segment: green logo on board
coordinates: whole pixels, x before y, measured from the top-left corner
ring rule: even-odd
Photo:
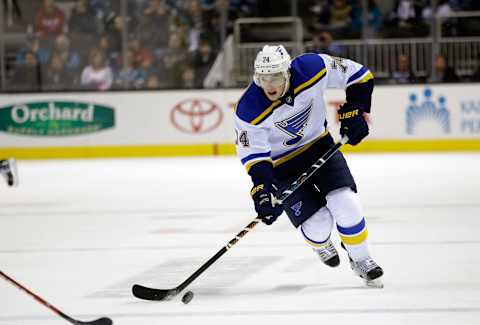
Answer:
[[[114,109],[110,107],[98,105],[90,103],[59,101],[49,101],[47,102],[37,102],[17,104],[0,108],[0,131],[15,134],[37,136],[69,136],[97,132],[114,126]]]

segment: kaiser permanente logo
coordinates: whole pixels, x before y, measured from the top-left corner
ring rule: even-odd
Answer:
[[[114,112],[113,108],[89,103],[61,101],[49,101],[47,102],[36,102],[17,104],[0,108],[0,131],[15,134],[38,136],[70,136],[95,132],[115,126],[114,125]]]
[[[407,134],[446,134],[450,133],[450,113],[446,106],[446,98],[443,96],[438,97],[438,99],[434,99],[432,91],[428,88],[423,91],[423,98],[418,98],[416,94],[411,94],[409,98],[409,103],[406,114],[406,122]]]

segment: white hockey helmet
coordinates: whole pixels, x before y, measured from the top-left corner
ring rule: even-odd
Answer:
[[[274,45],[276,46],[265,45],[258,53],[254,62],[254,82],[259,86],[261,86],[260,79],[259,79],[261,75],[265,75],[280,74],[285,78],[286,84],[289,80],[289,70],[290,66],[291,58],[287,51],[283,45]],[[289,87],[286,85],[285,90]]]

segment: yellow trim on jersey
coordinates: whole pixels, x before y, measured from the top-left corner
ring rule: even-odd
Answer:
[[[253,120],[250,123],[254,125],[258,124],[258,123],[264,119],[264,117],[271,113],[273,109],[277,107],[281,102],[280,100],[276,100],[276,101],[272,103],[269,107]]]
[[[270,159],[259,159],[261,160],[256,160],[248,162],[245,166],[248,173],[252,167],[256,164],[260,162],[264,162],[264,161],[272,163],[272,160]]]
[[[359,84],[364,83],[370,80],[374,79],[374,76],[373,75],[369,70],[364,77],[360,80],[359,81],[354,83],[355,84]]]
[[[295,95],[305,88],[309,86],[317,81],[325,75],[327,70],[325,69],[327,68],[323,68],[322,70],[309,80],[296,87],[294,90],[294,93]]]
[[[315,139],[306,145],[305,145],[297,150],[273,162],[274,167],[275,167],[299,155],[305,151],[309,148],[315,143],[319,140],[324,137],[330,132],[326,131],[325,131],[321,134]]]
[[[344,244],[353,245],[357,245],[362,243],[366,240],[368,236],[368,232],[367,228],[363,228],[365,229],[359,234],[353,236],[349,236],[345,235],[339,233],[341,239]]]

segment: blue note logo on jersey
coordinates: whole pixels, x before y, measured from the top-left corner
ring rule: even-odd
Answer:
[[[297,216],[297,217],[301,215],[302,211],[301,212],[302,205],[302,201],[300,201],[296,203],[290,207],[294,212],[295,216]]]
[[[411,94],[409,98],[409,104],[406,113],[406,130],[407,134],[414,134],[422,132],[427,134],[450,133],[450,114],[446,106],[446,98],[443,96],[439,96],[437,101],[432,97],[433,93],[431,89],[428,88],[424,90],[424,97],[423,102],[419,101],[416,94]]]
[[[299,142],[304,136],[303,132],[308,124],[309,117],[310,117],[313,104],[312,100],[305,109],[298,113],[284,120],[275,123],[276,128],[277,127],[291,137],[291,139],[284,141],[284,146],[290,146],[295,144]]]

